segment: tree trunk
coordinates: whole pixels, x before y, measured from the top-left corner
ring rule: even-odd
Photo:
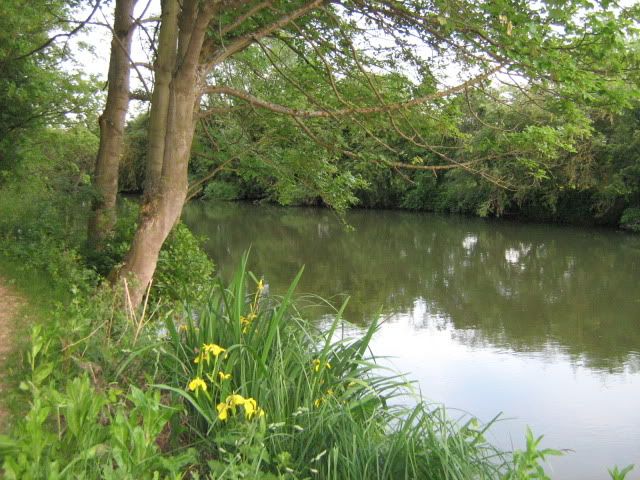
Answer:
[[[139,218],[139,225],[123,266],[117,273],[117,279],[129,279],[129,293],[133,308],[139,306],[155,271],[160,250],[171,230],[179,218],[186,198],[188,187],[188,165],[196,121],[194,113],[202,88],[198,72],[198,61],[205,37],[206,30],[213,15],[217,2],[210,2],[197,11],[198,0],[183,0],[179,32],[172,28],[159,46],[158,59],[170,59],[172,55],[176,55],[174,62],[176,66],[167,89],[168,106],[166,111],[160,108],[152,109],[151,114],[162,118],[150,118],[150,125],[158,125],[164,121],[165,127],[154,130],[152,135],[164,135],[162,149],[162,167],[159,178],[145,190],[145,196]],[[172,9],[178,9],[178,0],[166,0],[163,4],[163,15]],[[154,138],[153,142],[158,142],[160,138]],[[161,49],[171,49],[172,53]]]
[[[134,308],[139,306],[155,271],[160,250],[171,230],[180,216],[188,191],[188,165],[197,117],[195,112],[205,88],[205,77],[212,68],[253,43],[256,39],[263,38],[285,25],[323,4],[325,0],[311,0],[251,34],[242,35],[226,44],[214,35],[206,36],[207,30],[216,14],[231,12],[250,3],[246,0],[225,1],[177,0],[163,0],[162,5],[163,13],[156,65],[156,78],[150,122],[150,148],[148,170],[150,177],[145,185],[145,193],[137,230],[123,266],[111,276],[117,280],[129,279],[130,300]],[[263,7],[257,6],[244,13],[236,10],[237,17],[230,27],[240,25]],[[175,28],[176,14],[179,10],[178,21]],[[169,77],[170,66],[173,70]]]
[[[158,41],[159,45],[154,67],[155,75],[150,113],[148,135],[148,147],[145,180],[144,190],[146,198],[150,197],[159,186],[164,162],[164,150],[170,94],[170,86],[176,61],[177,23],[179,3],[172,1],[167,1],[164,6],[161,17],[161,23]]]
[[[116,200],[118,188],[118,170],[123,148],[124,129],[129,100],[130,70],[130,54],[133,34],[135,27],[133,23],[133,10],[137,0],[117,0],[115,8],[113,33],[108,76],[108,92],[104,113],[99,117],[100,133],[100,144],[95,166],[94,185],[96,198],[93,202],[88,231],[89,241],[96,249],[100,249],[106,236],[111,232],[116,218]]]
[[[161,247],[180,216],[186,198],[188,186],[188,163],[194,131],[193,112],[196,95],[196,86],[184,85],[180,92],[174,80],[169,108],[169,120],[165,140],[162,176],[159,183],[145,199],[141,209],[138,228],[124,264],[119,273],[119,278],[128,278],[133,281],[129,284],[129,291],[132,304],[135,308],[141,303],[144,293],[154,274]]]

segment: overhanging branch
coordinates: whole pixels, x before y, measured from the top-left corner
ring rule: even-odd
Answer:
[[[456,86],[428,95],[401,102],[370,107],[346,108],[329,111],[318,111],[293,109],[289,107],[264,100],[246,92],[226,86],[216,86],[205,89],[204,93],[211,94],[222,94],[232,96],[246,101],[252,105],[278,113],[300,118],[322,118],[358,114],[364,115],[396,111],[423,104],[434,100],[443,98],[461,92],[478,83],[482,82],[501,69],[503,65],[499,65]],[[204,111],[201,115],[206,116],[208,111]]]

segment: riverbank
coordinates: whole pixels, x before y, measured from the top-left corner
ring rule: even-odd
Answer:
[[[47,313],[45,325],[36,323],[31,329],[21,371],[19,413],[8,437],[2,437],[0,452],[6,478],[93,478],[129,476],[142,479],[195,473],[225,478],[341,479],[428,478],[525,478],[553,451],[541,450],[535,437],[527,438],[527,450],[513,453],[496,448],[484,438],[485,430],[471,417],[462,423],[451,420],[443,407],[426,404],[417,396],[414,406],[400,407],[392,398],[411,395],[408,381],[385,373],[366,355],[375,324],[361,338],[334,340],[338,319],[329,330],[319,330],[300,319],[293,301],[294,281],[284,298],[264,297],[263,284],[249,274],[244,259],[231,282],[199,299],[182,295],[183,304],[164,309],[149,305],[150,316],[127,316],[120,308],[117,293],[103,288],[75,292],[71,302],[60,302]],[[165,325],[167,336],[158,337],[158,325]]]

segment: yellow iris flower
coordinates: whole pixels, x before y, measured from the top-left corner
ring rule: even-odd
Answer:
[[[231,374],[229,373],[225,373],[221,371],[217,373],[221,381],[227,380],[231,378]]]
[[[217,357],[222,353],[226,351],[224,348],[216,344],[204,344],[202,348],[203,352],[209,353]]]
[[[197,364],[203,361],[209,362],[210,360],[210,354],[207,352],[202,352],[192,361],[196,364]]]
[[[245,416],[249,421],[255,415],[262,418],[265,414],[264,410],[258,406],[256,400],[252,398],[249,398],[245,400],[243,407],[245,411]]]
[[[196,391],[199,389],[203,391],[207,391],[207,386],[205,381],[201,378],[197,377],[190,381],[188,385],[188,389],[191,391]]]
[[[329,362],[324,362],[324,366],[323,363],[318,359],[314,359],[312,363],[315,372],[319,372],[323,367],[329,369],[333,368]]]
[[[209,362],[212,355],[217,358],[221,354],[227,350],[216,344],[203,344],[200,354],[194,359],[194,363],[197,364],[204,361]]]
[[[228,412],[230,408],[225,402],[220,402],[216,407],[216,408],[218,412],[218,419],[222,421],[226,421],[228,418]]]
[[[241,395],[237,394],[234,394],[227,396],[226,401],[220,403],[215,407],[218,412],[218,419],[225,422],[229,416],[229,411],[234,414],[238,406],[243,406],[245,413],[245,417],[249,420],[255,416],[264,417],[265,413],[263,409],[258,406],[256,400],[252,398],[245,398]]]
[[[236,394],[232,394],[227,397],[226,402],[229,406],[234,407],[245,404],[245,399],[242,395]]]

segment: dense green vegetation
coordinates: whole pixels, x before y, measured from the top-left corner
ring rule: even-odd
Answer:
[[[190,31],[188,11],[174,30],[172,73],[189,96],[172,110],[197,107],[222,113],[193,125],[201,112],[166,115],[164,135],[146,135],[155,109],[129,121],[118,189],[137,192],[149,184],[142,207],[123,201],[118,219],[95,244],[86,241],[91,205],[103,207],[93,160],[106,135],[95,126],[103,88],[77,70],[67,40],[89,21],[83,2],[7,0],[0,8],[0,258],[11,275],[36,276],[46,284],[47,314],[20,333],[30,339],[13,374],[13,426],[0,440],[0,455],[5,478],[327,478],[336,479],[387,478],[546,478],[541,462],[550,454],[529,431],[525,451],[501,452],[485,440],[486,428],[474,420],[452,422],[442,407],[426,405],[412,393],[410,382],[383,375],[366,352],[376,322],[357,339],[336,341],[333,335],[341,315],[327,332],[305,325],[293,299],[297,277],[284,299],[263,295],[262,282],[246,271],[246,257],[228,286],[214,279],[214,267],[191,232],[178,221],[185,195],[227,199],[264,199],[286,204],[324,204],[341,212],[352,205],[503,215],[559,221],[599,221],[639,230],[640,214],[636,9],[610,11],[607,1],[588,14],[589,2],[540,2],[547,10],[533,10],[516,2],[463,3],[461,10],[439,1],[425,7],[421,2],[351,2],[311,10],[318,2],[273,2],[273,9],[246,1],[249,11],[222,11],[214,20],[214,2],[181,2],[180,8],[198,8]],[[411,53],[410,33],[425,27],[434,53],[458,48],[459,64],[486,73],[467,79],[465,88],[443,89],[435,66]],[[390,30],[403,58],[377,56],[385,47],[355,48],[366,30],[353,18],[367,14],[373,29]],[[204,72],[220,91],[196,92],[194,60],[209,50],[236,56]],[[149,180],[149,144],[160,139],[166,150],[159,179]],[[488,77],[501,69],[520,78],[506,87],[488,83]],[[223,26],[229,39],[201,33],[212,24]],[[141,308],[132,294],[153,277]],[[151,238],[157,249],[136,265],[134,253],[145,254]],[[185,39],[200,32],[200,47],[193,53]],[[405,106],[413,98],[429,99],[424,109]],[[190,188],[182,181],[176,165],[189,169]],[[363,120],[352,112],[364,109],[377,113]],[[567,39],[553,30],[562,24],[571,35]],[[162,37],[172,25],[157,23]],[[143,235],[159,225],[163,228],[147,239]],[[119,275],[129,261],[131,276]],[[188,129],[197,128],[192,147]],[[592,42],[574,41],[584,33]],[[203,27],[196,20],[210,15]]]
[[[311,140],[293,126],[277,120],[277,115],[252,111],[231,117],[231,122],[202,126],[191,162],[191,173],[194,183],[213,168],[222,166],[223,170],[202,185],[199,193],[204,199],[269,201],[289,205],[327,205],[340,209],[348,205],[365,208],[391,208],[502,217],[558,223],[610,225],[638,232],[638,210],[640,203],[640,107],[635,99],[621,107],[616,105],[593,106],[581,101],[574,103],[568,113],[557,98],[506,87],[465,98],[453,98],[443,106],[448,112],[448,125],[430,123],[427,118],[413,119],[428,144],[447,144],[447,157],[425,146],[419,146],[382,124],[377,126],[376,137],[394,150],[384,152],[380,146],[346,126],[338,137],[326,142],[349,145],[350,149],[372,161],[357,160],[343,155],[329,185],[319,184],[325,177],[316,178],[314,167],[309,167],[306,179],[287,159],[300,158],[308,165],[313,155],[325,155]],[[142,116],[131,124],[126,165],[121,174],[127,189],[138,190],[142,184],[144,148],[138,124],[145,122]],[[469,167],[437,171],[401,170],[388,167],[389,162],[400,162],[419,167],[424,164],[445,166],[469,162]],[[225,145],[229,138],[236,139],[232,151],[219,151],[213,145]]]

